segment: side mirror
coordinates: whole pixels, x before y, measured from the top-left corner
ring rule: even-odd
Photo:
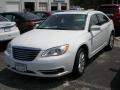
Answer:
[[[97,31],[101,30],[100,26],[96,25],[92,25],[94,26],[91,26],[90,31]]]

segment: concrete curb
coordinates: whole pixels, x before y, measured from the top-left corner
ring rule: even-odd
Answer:
[[[120,41],[120,37],[115,37],[115,40]]]
[[[120,47],[120,37],[115,37],[115,41],[114,46],[116,47]]]

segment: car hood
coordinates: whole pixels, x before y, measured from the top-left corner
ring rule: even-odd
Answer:
[[[68,30],[70,31],[64,30],[47,30],[43,29],[45,30],[39,29],[35,29],[33,30],[28,32],[24,34],[19,36],[13,40],[12,40],[11,44],[13,45],[11,46],[17,46],[28,47],[37,48],[46,49],[51,48],[57,46],[63,45],[65,44],[69,44],[73,39],[74,41],[78,38],[75,37],[83,35],[83,30],[81,31],[76,31]]]
[[[15,22],[3,21],[5,22],[0,22],[0,28],[10,27],[15,25]]]

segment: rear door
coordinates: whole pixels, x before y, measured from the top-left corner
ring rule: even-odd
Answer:
[[[109,19],[103,14],[97,14],[97,16],[99,20],[99,24],[101,27],[101,31],[104,31],[102,33],[104,36],[103,42],[106,43],[107,43],[108,39],[108,38],[110,27],[111,24]]]
[[[104,32],[103,30],[94,30],[96,31],[91,31],[90,33],[92,38],[91,39],[91,46],[93,54],[95,54],[102,45],[103,45],[105,37]],[[90,19],[90,29],[93,25],[97,25],[100,26],[101,29],[101,25],[99,24],[99,20],[96,14],[93,14]]]

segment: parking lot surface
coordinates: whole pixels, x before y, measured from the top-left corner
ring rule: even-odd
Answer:
[[[4,61],[4,56],[3,49],[0,53],[0,90],[37,90],[45,90],[49,89],[54,90],[120,90],[120,44],[117,39],[115,42],[115,46],[113,50],[112,51],[102,50],[99,54],[92,58],[90,63],[87,67],[84,74],[80,77],[78,77],[74,78],[69,75],[63,77],[57,78],[45,78],[35,77],[25,76],[14,73],[7,69],[3,61]]]

